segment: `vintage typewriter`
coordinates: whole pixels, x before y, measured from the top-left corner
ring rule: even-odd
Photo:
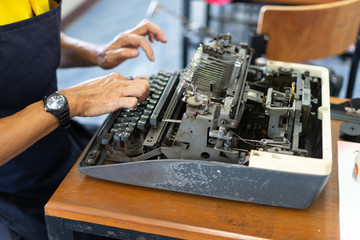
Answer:
[[[201,44],[187,68],[183,71],[171,73],[161,71],[150,78],[151,93],[148,99],[133,110],[121,109],[109,115],[90,143],[78,164],[78,168],[82,173],[92,177],[123,183],[147,187],[241,201],[295,208],[306,208],[317,198],[327,181],[332,166],[331,147],[329,97],[329,74],[326,68],[316,66],[270,61],[264,66],[250,65],[253,50],[245,44],[236,45],[231,43],[231,34],[218,36],[207,44]]]

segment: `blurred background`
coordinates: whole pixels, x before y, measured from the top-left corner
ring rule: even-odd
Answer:
[[[186,62],[190,61],[197,46],[201,41],[206,42],[218,33],[232,33],[234,42],[248,42],[250,36],[256,29],[258,15],[261,5],[253,3],[234,3],[221,6],[211,4],[211,10],[204,0],[194,0],[190,1],[180,0],[162,0],[156,1],[144,0],[63,0],[62,13],[62,30],[68,35],[86,41],[98,44],[104,44],[110,41],[118,34],[134,27],[143,19],[147,18],[163,29],[168,39],[168,44],[156,43],[152,44],[155,55],[155,62],[150,62],[142,51],[137,58],[128,60],[116,68],[109,70],[104,70],[98,67],[93,67],[66,69],[58,69],[58,75],[59,89],[65,88],[86,80],[111,73],[117,72],[125,76],[146,76],[155,74],[160,70],[171,72],[182,70]],[[309,64],[321,65],[333,70],[337,77],[343,80],[343,87],[338,96],[344,98],[350,66],[350,55],[345,53],[341,56],[313,61]],[[100,124],[106,116],[91,118],[77,118],[79,122]],[[357,83],[354,91],[353,98],[360,97],[360,87]],[[206,11],[211,13],[212,19],[206,19]],[[184,52],[184,36],[187,37],[186,51]],[[190,4],[190,12],[186,13],[186,4]],[[184,53],[188,57],[184,60]],[[188,13],[188,18],[183,17]]]

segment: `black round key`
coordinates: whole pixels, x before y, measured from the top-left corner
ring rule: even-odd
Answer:
[[[160,97],[160,95],[159,94],[155,94],[155,93],[151,95],[151,98],[154,99],[159,99]]]
[[[162,86],[164,86],[168,83],[165,81],[160,81],[158,84]]]
[[[158,101],[158,99],[152,99],[148,102],[151,104],[156,105],[156,104]]]
[[[129,122],[130,120],[130,118],[129,117],[125,117],[121,119],[120,120],[121,123]]]
[[[114,123],[113,126],[115,128],[117,128],[122,127],[122,123]]]
[[[142,115],[143,116],[149,116],[152,112],[152,110],[150,109],[145,109]]]
[[[144,120],[147,121],[148,120],[150,116],[148,115],[142,115],[140,120]]]
[[[133,132],[134,128],[134,127],[129,126],[125,128],[125,132],[126,132],[130,133]]]
[[[129,136],[130,138],[131,134],[132,133],[126,132],[125,131],[121,137],[121,141],[129,141]]]
[[[116,132],[114,135],[114,140],[116,141],[120,141],[123,136],[124,136],[124,132]]]
[[[114,133],[119,132],[123,132],[125,129],[125,127],[115,127],[111,128],[110,132]]]
[[[134,127],[132,128],[136,127],[137,123],[137,121],[133,121],[135,122],[129,122],[128,127]]]
[[[137,122],[140,118],[140,116],[136,116],[138,117],[133,117],[131,118],[129,124],[128,122],[128,126],[130,123]]]
[[[151,110],[155,108],[155,105],[153,104],[148,104],[147,107],[147,109],[151,109]]]
[[[112,133],[114,133],[119,132],[119,128],[111,128],[110,131]]]
[[[159,85],[154,88],[158,89],[156,90],[163,91],[165,87],[161,85]]]

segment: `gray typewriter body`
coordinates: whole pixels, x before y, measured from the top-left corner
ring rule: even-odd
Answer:
[[[328,72],[325,68],[314,66],[271,61],[265,66],[250,66],[252,50],[245,45],[236,46],[232,44],[230,35],[220,35],[207,45],[200,45],[188,67],[182,72],[170,73],[160,72],[150,78],[151,96],[134,110],[121,109],[109,115],[88,146],[78,164],[78,169],[87,176],[123,183],[147,187],[241,201],[295,208],[307,208],[319,195],[326,183],[331,170],[331,149]]]

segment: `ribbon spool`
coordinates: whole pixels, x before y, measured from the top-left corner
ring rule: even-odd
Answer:
[[[360,124],[350,122],[346,122],[340,125],[340,129],[339,136],[344,140],[354,142],[360,142]]]

